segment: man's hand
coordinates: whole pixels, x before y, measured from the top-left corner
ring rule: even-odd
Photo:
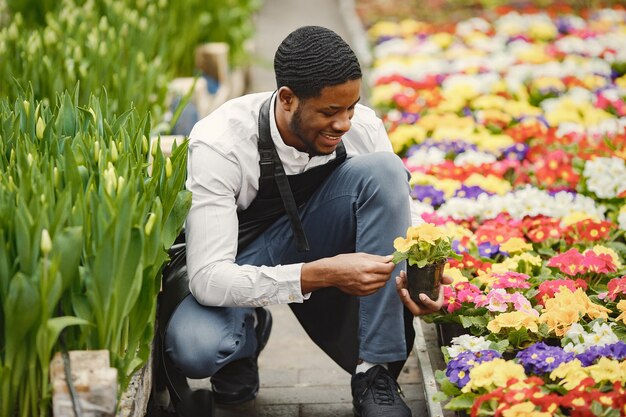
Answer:
[[[303,294],[325,287],[333,286],[350,295],[364,296],[372,294],[384,286],[390,278],[395,266],[392,255],[384,256],[361,253],[349,253],[321,259],[303,265],[301,273],[301,286]]]
[[[416,303],[411,299],[407,289],[406,276],[406,271],[401,271],[399,276],[396,277],[396,288],[402,302],[414,316],[424,315],[438,311],[443,305],[444,290],[443,285],[452,284],[453,279],[444,275],[442,278],[438,299],[435,301],[431,300],[426,294],[420,294],[421,305]]]

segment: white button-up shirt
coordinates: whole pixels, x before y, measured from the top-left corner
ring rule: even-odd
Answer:
[[[236,265],[235,261],[238,243],[238,212],[246,209],[257,195],[259,183],[258,116],[262,102],[272,94],[268,92],[248,95],[231,100],[197,123],[190,134],[189,144],[187,189],[192,192],[192,204],[186,223],[187,263],[191,292],[200,304],[215,306],[256,306],[302,302],[307,296],[302,295],[300,283],[301,263],[288,265],[266,266]],[[382,122],[370,108],[357,104],[350,130],[342,137],[348,157],[356,155],[381,151],[392,152],[392,148]],[[280,136],[274,115],[274,99],[271,106],[270,127],[271,135],[287,175],[298,174],[334,159],[335,154],[311,157],[307,154],[285,144]]]

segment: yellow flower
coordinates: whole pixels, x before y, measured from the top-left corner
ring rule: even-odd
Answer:
[[[454,40],[454,38],[451,34],[444,32],[440,32],[432,35],[430,38],[431,41],[436,44],[442,49],[446,49],[451,45]]]
[[[617,321],[621,320],[626,326],[626,300],[622,300],[618,302],[617,307],[617,309],[622,313],[616,318],[616,322]]]
[[[420,241],[424,241],[429,243],[435,245],[437,240],[447,237],[447,236],[440,227],[438,227],[430,223],[424,223],[413,227],[409,227],[407,231],[407,239],[410,239]]]
[[[443,274],[453,279],[453,283],[449,285],[455,285],[460,282],[467,282],[468,278],[463,275],[460,269],[456,268],[457,267],[451,268],[447,263],[446,265]]]
[[[551,373],[549,377],[554,381],[561,380],[559,384],[564,386],[566,389],[571,390],[578,386],[580,382],[589,376],[588,372],[582,367],[582,363],[577,359],[571,361],[562,363],[553,371]]]
[[[568,331],[572,324],[576,323],[585,315],[593,319],[598,318],[608,318],[609,309],[593,303],[580,287],[574,292],[564,287],[552,298],[546,300],[544,309],[540,317],[540,322],[547,324],[548,328],[558,336],[562,336]]]
[[[579,211],[575,211],[570,213],[561,219],[561,225],[566,227],[584,220],[590,219],[596,221],[602,220],[596,215],[593,215],[585,212]]]
[[[523,366],[500,358],[497,358],[491,361],[481,363],[477,365],[470,370],[470,381],[462,388],[462,392],[478,391],[482,389],[488,391],[498,387],[505,386],[508,381],[512,379],[522,380],[526,378]]]
[[[540,64],[549,62],[553,59],[547,54],[544,46],[537,44],[519,50],[516,55],[518,59],[524,62],[535,64]]]
[[[602,356],[598,361],[598,363],[587,367],[587,371],[597,384],[599,382],[608,381],[612,383],[626,380],[626,376],[620,366],[620,362]]]
[[[625,74],[615,80],[616,85],[621,88],[624,89],[626,88],[626,74]]]
[[[605,246],[600,245],[596,245],[590,250],[593,252],[597,255],[604,254],[608,254],[612,259],[613,264],[619,269],[620,269],[622,265],[620,259],[620,258],[616,252],[612,249]],[[587,251],[584,252],[587,253]]]
[[[524,116],[537,116],[543,113],[541,109],[532,105],[526,101],[508,100],[507,101],[502,109],[512,116],[518,118]]]
[[[378,85],[372,88],[371,98],[370,99],[373,105],[378,106],[388,105],[388,104],[392,103],[394,95],[399,93],[405,88],[398,83],[390,83],[386,84]]]
[[[504,97],[496,95],[483,95],[478,97],[472,101],[472,107],[476,109],[502,109],[507,100]]]
[[[383,36],[400,36],[400,28],[398,24],[394,22],[388,21],[380,21],[375,24],[368,30],[368,34],[370,38],[374,40]]]
[[[484,176],[477,173],[473,173],[463,182],[467,186],[478,186],[482,188],[487,191],[503,195],[511,190],[511,186],[510,182],[492,175]]]
[[[529,34],[531,38],[535,40],[539,40],[548,41],[554,39],[558,34],[558,30],[554,24],[550,21],[546,20],[547,21],[537,21],[532,23],[528,29]]]
[[[550,413],[537,411],[534,404],[528,401],[521,403],[515,404],[506,409],[502,413],[503,417],[549,417],[552,415]]]
[[[487,329],[493,333],[498,333],[503,329],[514,329],[518,330],[525,328],[534,333],[538,333],[538,318],[528,313],[521,311],[513,311],[499,314],[487,324]]]
[[[414,144],[421,143],[426,137],[426,133],[421,126],[404,124],[397,127],[388,135],[392,144],[394,151],[402,150],[405,147]]]
[[[521,238],[517,237],[513,237],[508,240],[501,245],[500,246],[500,250],[508,253],[512,253],[523,252],[532,250],[532,245],[526,242]]]
[[[394,240],[393,245],[396,250],[400,252],[405,252],[409,251],[415,242],[409,239],[406,239],[402,237],[398,237]]]

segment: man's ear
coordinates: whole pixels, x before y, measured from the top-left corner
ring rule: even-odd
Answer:
[[[281,107],[283,111],[289,112],[294,111],[297,107],[298,98],[294,93],[289,87],[284,86],[280,87],[277,93],[278,102]]]

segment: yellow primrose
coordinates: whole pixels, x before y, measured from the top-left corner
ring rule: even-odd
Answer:
[[[431,41],[436,44],[442,49],[444,50],[448,48],[453,42],[454,40],[454,36],[446,32],[440,32],[432,35],[430,38]]]
[[[409,251],[415,242],[413,240],[404,238],[402,237],[396,237],[398,238],[394,239],[393,245],[396,251],[405,252]]]
[[[419,241],[425,241],[433,245],[437,242],[434,241],[447,237],[446,233],[441,228],[430,223],[423,223],[417,226],[412,226],[408,228],[406,234],[408,239]]]
[[[464,237],[473,237],[473,232],[468,228],[450,221],[448,221],[442,226],[444,229],[447,235],[454,239],[460,239]]]
[[[479,96],[482,93],[476,89],[474,85],[468,82],[458,82],[446,87],[442,89],[443,96],[447,99],[452,99],[461,98],[466,102]]]
[[[606,86],[607,82],[611,82],[604,77],[594,74],[587,74],[581,79],[586,88],[592,91]]]
[[[551,417],[551,414],[547,412],[542,412],[535,410],[535,406],[532,402],[526,401],[524,402],[515,404],[506,409],[502,411],[502,416],[505,417]],[[502,404],[503,406],[506,404]]]
[[[397,23],[389,21],[379,21],[372,26],[368,31],[369,39],[375,40],[381,37],[386,36],[400,36],[401,31],[400,27]]]
[[[388,105],[393,102],[393,97],[397,94],[401,93],[405,88],[400,83],[391,83],[378,85],[372,88],[371,93],[371,97],[370,99],[373,105],[378,106]]]
[[[496,359],[478,364],[470,370],[470,380],[461,390],[465,393],[473,391],[478,392],[484,390],[489,391],[497,387],[504,387],[508,381],[512,379],[522,380],[526,378],[523,366],[497,357]]]
[[[461,117],[455,114],[446,113],[442,114],[434,114],[428,113],[418,120],[417,124],[424,128],[428,132],[432,132],[438,127],[443,125],[448,126],[452,126],[458,129],[473,131],[475,124],[475,122],[472,117]]]
[[[422,127],[415,125],[403,124],[398,126],[388,135],[393,147],[394,151],[398,152],[408,146],[423,142],[426,137],[426,133]]]
[[[597,384],[599,382],[608,381],[612,383],[626,381],[626,376],[618,361],[610,359],[606,357],[601,357],[596,364],[587,367],[587,371]]]
[[[511,258],[509,258],[500,263],[494,263],[491,267],[490,272],[495,274],[499,274],[517,270],[518,262],[511,262]],[[488,282],[486,280],[484,284],[489,284],[490,287],[492,281],[495,281],[495,278],[494,278]]]
[[[509,136],[504,134],[495,134],[490,131],[484,126],[476,126],[475,132],[465,140],[478,145],[479,149],[487,151],[497,151],[510,146],[516,142]]]
[[[583,123],[587,126],[594,126],[599,124],[604,121],[609,120],[613,120],[614,116],[602,109],[589,107],[583,114]]]
[[[508,92],[508,88],[506,82],[502,79],[498,79],[498,80],[492,83],[490,87],[490,92],[491,94],[506,93]]]
[[[451,267],[450,268],[448,264],[446,264],[443,274],[453,279],[453,283],[449,285],[455,285],[458,283],[463,282],[467,282],[468,278],[463,275],[460,269],[459,269],[455,267]]]
[[[578,359],[566,362],[562,362],[556,369],[551,372],[549,377],[554,381],[560,380],[559,384],[564,386],[566,389],[571,390],[578,386],[580,382],[589,376],[589,374]]]
[[[437,104],[436,111],[443,113],[457,113],[461,111],[465,107],[467,100],[460,96],[448,96],[450,97],[445,97]]]
[[[535,40],[549,41],[550,40],[555,39],[558,34],[558,30],[554,24],[551,21],[548,20],[544,21],[536,21],[532,23],[528,29],[528,33],[531,38]]]
[[[566,288],[561,288],[561,290],[552,298],[546,300],[544,309],[539,319],[541,323],[546,323],[549,329],[554,332],[558,337],[562,336],[568,331],[572,324],[576,323],[585,315],[593,319],[598,318],[602,318],[607,319],[610,310],[602,306],[593,303],[580,287],[574,292]]]
[[[439,141],[444,140],[448,140],[452,139],[457,140],[465,140],[472,135],[473,131],[473,127],[463,127],[449,126],[443,125],[436,128],[435,129],[432,134],[432,138]]]
[[[530,45],[526,48],[517,51],[516,58],[523,62],[534,64],[541,64],[550,62],[553,60],[550,56],[546,51],[545,46],[537,44],[533,44],[535,45]]]
[[[513,311],[499,314],[487,324],[487,329],[493,333],[498,333],[503,329],[514,329],[518,330],[525,328],[533,333],[538,333],[538,317],[522,311]]]
[[[622,300],[618,302],[617,307],[617,309],[622,313],[616,318],[616,322],[621,320],[626,326],[626,300]]]
[[[507,125],[512,121],[512,116],[498,109],[483,109],[478,114],[481,120],[494,121],[501,123],[503,125]]]
[[[513,254],[518,252],[522,252],[529,251],[533,249],[532,245],[524,241],[524,239],[517,237],[512,237],[502,244],[500,246],[500,250],[508,253]]]
[[[566,227],[579,222],[585,220],[589,219],[597,221],[602,220],[596,215],[585,212],[579,211],[573,211],[568,214],[561,219],[561,225]]]
[[[463,182],[467,186],[479,186],[483,189],[487,191],[501,195],[505,194],[511,190],[511,183],[503,179],[499,178],[494,175],[490,174],[487,177],[477,173],[473,173]]]
[[[594,247],[589,250],[593,251],[596,255],[607,254],[612,258],[612,260],[613,264],[619,269],[622,265],[620,259],[620,258],[616,252],[612,249],[608,247],[601,245],[595,245]],[[586,250],[585,253],[587,252]]]
[[[425,22],[421,22],[414,19],[403,19],[399,24],[400,30],[403,37],[412,37],[416,34],[424,31],[429,26]]]
[[[472,101],[471,106],[475,109],[502,109],[507,100],[503,96],[493,95],[483,95],[476,98]]]
[[[626,89],[626,74],[625,74],[615,80],[616,85],[622,89]]]
[[[512,116],[518,118],[524,116],[538,116],[544,113],[541,109],[532,105],[526,101],[511,100],[507,100],[503,107],[503,110]]]
[[[544,77],[538,77],[533,80],[530,85],[532,89],[543,90],[549,90],[553,91],[562,92],[566,90],[566,86],[562,80],[556,77],[542,76]]]

